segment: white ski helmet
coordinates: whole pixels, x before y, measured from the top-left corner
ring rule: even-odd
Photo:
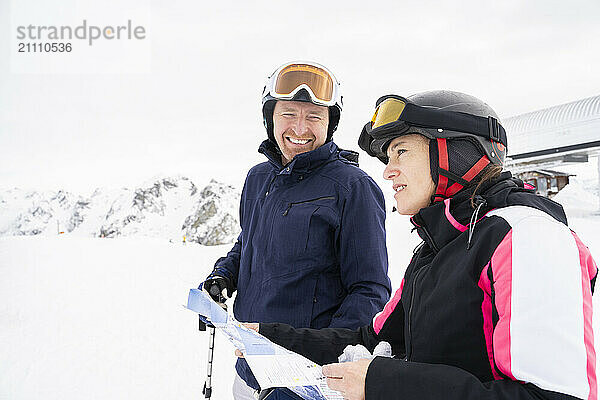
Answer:
[[[275,70],[268,78],[262,93],[262,106],[263,120],[269,139],[275,144],[273,129],[273,111],[277,100],[288,100],[309,102],[316,105],[328,107],[329,111],[329,121],[326,142],[331,141],[333,133],[338,125],[343,105],[340,84],[335,77],[325,66],[312,62],[302,62],[298,61],[284,64]]]

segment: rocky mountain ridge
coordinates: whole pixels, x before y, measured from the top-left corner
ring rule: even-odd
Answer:
[[[0,192],[0,236],[71,234],[81,236],[113,238],[123,236],[144,236],[179,241],[194,242],[204,245],[216,245],[234,242],[240,231],[238,213],[240,194],[234,187],[213,180],[201,190],[189,178],[182,176],[156,178],[135,188],[107,189],[98,189],[89,197],[65,191],[25,191],[17,188]]]

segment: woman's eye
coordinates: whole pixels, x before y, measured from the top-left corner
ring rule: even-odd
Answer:
[[[310,116],[307,118],[311,121],[320,121],[322,118],[319,116]]]
[[[405,152],[407,151],[404,149],[398,149],[397,151],[397,155],[398,157],[404,153]]]

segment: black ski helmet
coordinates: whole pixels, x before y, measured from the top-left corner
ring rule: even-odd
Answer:
[[[503,165],[507,146],[506,134],[494,110],[484,102],[470,95],[451,91],[437,90],[414,94],[406,98],[393,95],[383,96],[376,102],[376,110],[372,120],[365,125],[359,139],[360,147],[386,164],[388,160],[386,153],[389,143],[397,137],[409,134],[420,134],[430,139],[429,153],[432,179],[437,185],[434,201],[439,201],[449,197],[470,184],[488,164]]]
[[[278,100],[300,101],[309,102],[316,105],[328,107],[329,115],[329,119],[326,142],[331,141],[334,132],[338,126],[343,106],[340,84],[332,73],[325,67],[319,64],[312,62],[289,62],[276,69],[268,78],[263,90],[262,99],[262,107],[263,121],[269,139],[276,145],[273,130],[273,113],[275,105]],[[290,70],[294,73],[301,69],[302,75],[293,77],[292,87],[288,87],[285,93],[277,93],[278,80],[283,76]],[[315,76],[319,79],[326,80],[327,84],[319,87],[322,88],[325,86],[330,89],[329,98],[324,99],[320,99],[313,87],[320,82],[315,82]]]

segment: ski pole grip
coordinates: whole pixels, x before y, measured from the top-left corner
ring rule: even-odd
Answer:
[[[209,290],[209,294],[214,297],[220,295],[221,292],[219,286],[216,284],[215,284],[211,286]]]

